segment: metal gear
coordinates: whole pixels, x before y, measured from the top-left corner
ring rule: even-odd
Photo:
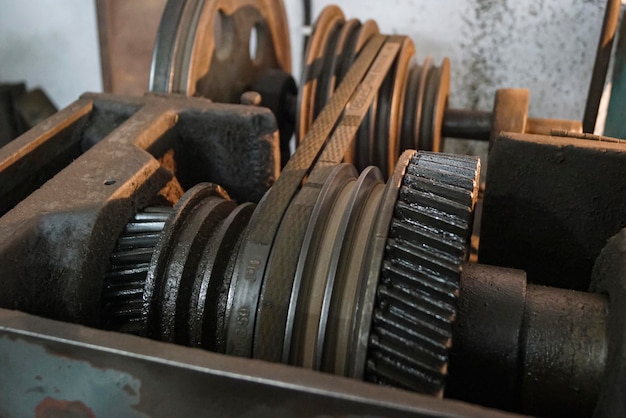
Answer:
[[[118,239],[116,247],[110,258],[110,265],[104,279],[103,304],[103,316],[105,325],[108,329],[135,334],[141,334],[142,309],[144,288],[152,256],[167,221],[173,213],[173,209],[168,207],[149,207],[135,215],[127,225]]]
[[[443,392],[453,325],[456,315],[456,298],[458,294],[461,266],[467,257],[475,203],[477,198],[479,164],[477,158],[421,152],[414,155],[403,178],[390,227],[376,297],[376,301],[369,341],[366,375],[367,380],[440,396]]]

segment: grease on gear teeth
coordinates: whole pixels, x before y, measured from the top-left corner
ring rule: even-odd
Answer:
[[[173,212],[173,208],[167,207],[152,207],[138,213],[127,225],[118,239],[115,249],[110,258],[109,268],[105,275],[104,281],[103,302],[103,314],[106,327],[116,331],[138,334],[141,332],[141,326],[144,286],[152,255],[165,224]]]
[[[429,394],[442,396],[447,371],[448,351],[451,345],[452,325],[457,312],[456,304],[462,263],[467,257],[478,184],[480,165],[478,158],[422,152],[413,155],[403,178],[390,227],[377,291],[375,311],[370,334],[366,374],[368,380]]]

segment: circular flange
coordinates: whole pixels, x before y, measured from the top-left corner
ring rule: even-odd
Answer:
[[[443,147],[441,139],[441,133],[445,108],[447,107],[450,83],[450,64],[448,58],[444,58],[441,67],[433,67],[428,73],[424,94],[423,117],[420,126],[420,130],[419,149],[428,151],[441,152]]]
[[[369,241],[366,254],[366,267],[362,270],[360,279],[361,285],[358,297],[357,308],[355,315],[355,327],[353,333],[354,348],[350,367],[347,376],[363,379],[364,374],[370,330],[380,272],[382,265],[384,251],[393,214],[399,191],[406,168],[416,151],[409,150],[403,152],[396,165],[394,172],[387,182],[377,212],[376,219],[372,222],[373,230],[372,237]]]
[[[424,104],[424,96],[428,72],[430,72],[431,58],[427,56],[422,65],[412,65],[407,82],[405,96],[405,106],[403,112],[401,134],[401,150],[414,149],[419,149],[420,143],[422,116]]]
[[[253,351],[253,357],[271,361],[280,361],[285,357],[284,348],[285,331],[290,306],[292,290],[295,280],[298,261],[298,256],[303,245],[307,226],[310,221],[314,207],[324,183],[333,172],[329,167],[323,175],[311,176],[294,198],[285,212],[277,231],[267,264],[259,299],[255,329]]]
[[[319,63],[321,68],[323,69],[319,75],[317,82],[314,100],[314,104],[313,121],[317,118],[324,107],[327,103],[333,91],[335,74],[337,59],[337,55],[343,48],[346,41],[347,34],[346,32],[354,22],[350,21],[346,22],[342,19],[336,18],[333,23],[333,26],[330,32],[330,36],[325,46],[322,59]]]
[[[354,325],[355,312],[357,308],[359,281],[366,246],[369,240],[378,203],[384,189],[383,176],[377,167],[370,166],[363,171],[355,183],[340,221],[340,227],[332,248],[327,279],[327,291],[323,306],[320,324],[318,345],[323,347],[321,362],[322,370],[340,375],[346,375],[353,350],[352,332]]]
[[[189,308],[189,345],[202,347],[214,351],[218,351],[219,342],[224,340],[224,323],[226,304],[225,298],[227,294],[229,281],[228,266],[232,254],[236,253],[235,249],[242,233],[247,225],[255,207],[251,202],[237,206],[223,221],[207,242],[198,265],[194,282],[192,287]]]
[[[184,267],[179,261],[188,254],[191,243],[184,243],[179,247],[177,242],[181,235],[185,234],[187,218],[196,211],[206,198],[216,198],[223,201],[229,197],[222,188],[213,184],[202,183],[195,186],[186,193],[174,207],[174,213],[168,220],[156,246],[150,264],[144,288],[142,314],[146,321],[145,328],[148,335],[171,342],[175,337],[173,330],[177,305],[177,294],[176,281],[179,286]],[[174,294],[167,293],[173,289]],[[190,238],[195,242],[195,236]]]
[[[375,97],[366,114],[352,143],[352,147],[354,156],[354,163],[358,171],[365,169],[371,162],[373,157],[372,152],[375,139],[375,116],[377,108],[377,98]],[[380,33],[376,22],[372,20],[368,20],[362,25],[356,42],[355,49],[352,53],[352,62],[357,56],[359,52],[370,38],[375,35]]]
[[[393,71],[393,90],[391,101],[389,127],[388,139],[386,140],[387,146],[386,152],[387,156],[386,169],[380,167],[386,178],[393,174],[395,165],[400,154],[401,132],[402,123],[404,115],[404,104],[406,92],[406,85],[411,63],[415,56],[415,49],[411,38],[405,37]],[[376,140],[385,142],[385,138],[379,138]]]
[[[157,35],[157,39],[153,55],[149,89],[154,92],[173,93],[207,97],[218,102],[239,103],[240,97],[268,69],[281,69],[289,74],[291,69],[288,25],[283,2],[278,0],[169,0],[166,5]]]
[[[331,36],[336,25],[345,21],[343,13],[339,7],[332,5],[324,8],[314,24],[312,36],[309,38],[304,56],[302,75],[300,80],[301,86],[298,99],[298,113],[296,129],[296,138],[301,141],[308,131],[313,121],[315,105],[315,97],[317,88],[318,80],[324,71],[322,64],[325,50]]]
[[[342,210],[346,203],[349,192],[357,177],[357,173],[353,166],[346,164],[341,164],[334,167],[324,183],[317,197],[308,222],[299,255],[291,295],[284,335],[283,362],[311,369],[319,369],[319,362],[316,363],[316,344],[327,276],[326,271],[330,252],[325,250],[333,243],[336,232],[340,224]]]

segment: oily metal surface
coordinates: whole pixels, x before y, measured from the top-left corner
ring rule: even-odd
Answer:
[[[355,324],[353,339],[355,345],[352,355],[352,363],[347,375],[361,379],[364,377],[371,324],[379,278],[383,260],[383,256],[396,201],[406,168],[416,151],[408,150],[403,152],[399,159],[394,172],[387,182],[377,212],[376,219],[372,223],[374,231],[368,243],[366,259],[367,265],[362,271],[359,280],[362,284],[359,292],[357,304],[358,308],[355,314]]]
[[[135,215],[133,219],[128,223],[118,240],[114,251],[110,257],[110,265],[104,279],[104,288],[102,298],[104,323],[106,328],[136,334],[141,334],[143,295],[145,283],[153,253],[166,222],[173,213],[173,209],[169,207],[149,207]]]
[[[286,212],[287,216],[280,223],[284,232],[272,248],[261,291],[254,345],[255,355],[265,359],[269,356],[277,361],[284,357],[281,351],[290,298],[289,294],[292,287],[297,263],[297,258],[305,232],[308,219],[320,189],[320,186],[299,192],[308,194],[307,203],[301,206],[290,205]],[[394,42],[388,42],[385,46],[363,82],[364,89],[356,93],[364,92],[368,95],[362,102],[356,99],[352,100],[346,109],[347,114],[336,129],[306,181],[322,186],[330,172],[329,167],[333,167],[341,161],[359,125],[373,95],[371,86],[375,86],[378,78],[379,82],[387,71],[392,58],[385,57],[397,49]]]
[[[322,314],[318,331],[318,348],[324,347],[318,351],[322,370],[344,376],[350,348],[351,326],[353,321],[360,264],[358,257],[363,255],[369,232],[370,225],[366,222],[361,224],[362,218],[372,214],[371,208],[378,205],[366,205],[376,187],[383,185],[383,178],[379,169],[373,166],[367,168],[356,181],[341,217],[337,234],[332,246],[326,281],[327,285],[322,308]],[[359,236],[358,230],[367,232],[365,237]],[[358,259],[353,263],[353,257]],[[364,238],[359,242],[358,238]]]
[[[497,89],[493,107],[489,150],[493,147],[496,140],[502,132],[521,133],[525,133],[527,123],[530,98],[530,93],[528,89],[520,89],[509,88],[505,89]]]
[[[252,341],[259,293],[265,272],[267,261],[274,237],[285,211],[298,190],[306,174],[317,159],[317,164],[327,159],[334,165],[345,154],[345,150],[362,117],[345,115],[341,123],[346,128],[338,127],[319,157],[319,153],[351,97],[373,61],[376,69],[384,68],[394,57],[397,50],[392,43],[383,47],[385,37],[380,36],[372,39],[333,96],[329,104],[315,121],[307,136],[286,166],[282,174],[257,207],[251,219],[250,226],[239,253],[237,267],[234,273],[229,293],[229,309],[227,345],[227,353],[243,356],[250,356],[252,348]],[[350,103],[352,107],[363,106],[370,103],[356,100],[360,97],[358,93]],[[359,89],[359,93],[365,89],[376,90],[378,85],[363,82]],[[342,138],[342,133],[351,135],[347,138]],[[382,46],[381,55],[376,56]]]
[[[214,230],[228,215],[234,208],[236,204],[220,197],[206,199],[191,213],[185,218],[180,233],[169,245],[174,247],[165,272],[166,279],[162,284],[158,297],[160,301],[160,339],[166,341],[172,341],[182,344],[189,344],[189,326],[195,322],[196,316],[196,311],[190,309],[189,304],[197,270],[205,240],[213,234]]]
[[[257,320],[255,326],[255,333],[253,353],[254,357],[278,362],[286,354],[282,352],[285,326],[287,319],[289,296],[294,280],[298,257],[307,223],[321,187],[324,183],[330,170],[324,168],[317,172],[315,167],[308,180],[314,187],[301,190],[298,195],[305,194],[297,203],[293,202],[286,211],[276,236],[275,243],[272,248],[260,295]],[[333,151],[343,156],[360,123],[360,119],[352,122],[348,131],[342,133],[344,143]],[[327,155],[322,160],[325,167],[329,164],[329,160],[338,162],[336,154]],[[327,86],[323,86],[322,90],[326,90]],[[349,104],[348,109],[353,109]],[[334,143],[332,138],[330,144]]]
[[[102,326],[102,298],[103,282],[117,239],[133,216],[146,207],[177,201],[183,193],[172,178],[171,149],[176,148],[173,157],[177,164],[176,177],[180,181],[182,166],[194,175],[193,184],[204,181],[227,185],[233,196],[245,201],[264,194],[277,174],[272,156],[277,148],[274,139],[275,119],[269,110],[251,106],[215,104],[203,99],[170,95],[151,95],[132,97],[104,94],[85,94],[77,101],[0,149],[0,259],[2,282],[0,306],[48,316],[57,319]]]
[[[265,276],[259,298],[258,314],[256,323],[253,350],[253,357],[265,360],[277,362],[284,358],[284,344],[286,323],[291,301],[291,294],[301,246],[304,239],[304,233],[319,193],[324,184],[309,179],[304,186],[297,194],[285,212],[283,219],[278,229],[268,262]]]
[[[199,262],[191,294],[191,299],[189,307],[190,317],[194,317],[189,326],[189,345],[202,347],[217,351],[218,341],[223,341],[223,332],[225,309],[225,296],[228,290],[227,271],[230,258],[236,247],[241,234],[247,225],[255,207],[255,204],[247,203],[239,206],[232,211],[215,232],[202,251],[202,258]]]
[[[168,92],[203,96],[219,102],[238,103],[240,97],[266,70],[278,68],[290,73],[290,52],[287,22],[283,2],[279,0],[168,0],[159,29],[153,57],[149,90],[156,92]]]
[[[452,332],[451,326],[456,316],[455,298],[458,293],[461,265],[467,257],[475,203],[477,198],[480,163],[478,158],[421,152],[414,155],[403,178],[387,242],[370,335],[366,377],[370,380],[435,395],[442,396]]]
[[[341,218],[339,216],[347,200],[348,193],[358,174],[353,166],[346,164],[340,164],[333,168],[319,193],[311,214],[303,240],[298,259],[284,333],[283,362],[307,368],[319,369],[319,364],[314,361],[319,324],[327,276],[323,270],[328,266],[327,260],[330,256],[328,249],[332,243]],[[303,188],[310,187],[308,182]]]
[[[174,317],[174,311],[176,302],[177,290],[176,282],[170,289],[173,293],[174,298],[169,294],[162,291],[169,280],[169,276],[174,273],[170,267],[170,262],[175,263],[174,257],[177,249],[177,241],[180,235],[184,230],[184,222],[189,214],[193,213],[204,199],[214,197],[227,198],[226,194],[219,186],[202,184],[196,186],[182,197],[174,208],[175,212],[168,220],[160,237],[151,261],[144,289],[142,314],[144,322],[142,335],[152,336],[169,341],[173,338],[171,327]],[[181,266],[172,267],[181,270]],[[178,271],[179,276],[183,271]]]

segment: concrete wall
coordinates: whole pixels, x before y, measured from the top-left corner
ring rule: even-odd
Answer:
[[[452,61],[451,106],[490,109],[494,90],[500,87],[525,87],[531,89],[531,115],[558,118],[581,118],[583,111],[605,0],[338,0],[347,17],[375,18],[383,32],[409,34],[415,41],[420,59],[431,54],[437,62],[447,55]],[[101,86],[94,1],[86,0],[0,0],[0,82],[27,80],[30,87],[40,85],[48,91],[57,105],[65,106],[84,91],[100,91]],[[302,7],[300,0],[285,0],[292,30],[292,46],[296,72],[301,67],[295,58],[302,56],[300,30]],[[314,16],[332,0],[313,0]]]
[[[384,33],[407,34],[414,40],[419,60],[429,55],[438,63],[445,56],[450,57],[452,71],[451,106],[484,109],[491,109],[495,89],[503,87],[522,87],[531,89],[530,116],[560,118],[582,118],[606,0],[343,0],[339,1],[313,0],[314,16],[327,4],[339,3],[347,16],[361,19],[374,18]],[[287,1],[291,26],[294,19],[300,20],[299,1]],[[299,55],[300,42],[294,42],[294,57]]]
[[[102,89],[96,21],[95,2],[90,0],[0,0],[0,82],[27,81],[29,89],[38,86],[44,88],[57,106],[64,107],[86,91],[98,91]]]

